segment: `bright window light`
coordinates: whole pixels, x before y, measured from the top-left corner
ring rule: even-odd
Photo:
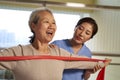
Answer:
[[[74,7],[85,7],[85,4],[77,3],[66,3],[67,6]]]
[[[14,10],[6,9],[0,9],[0,47],[5,47],[14,46],[20,44],[24,44],[28,43],[29,39],[28,37],[32,35],[31,34],[28,24],[28,22],[29,16],[31,12],[29,11]]]
[[[15,46],[19,44],[28,44],[29,42],[29,38],[32,34],[28,25],[28,22],[31,11],[14,10],[6,9],[0,9],[0,47],[6,47]],[[74,28],[77,22],[81,17],[80,14],[73,14],[69,13],[71,14],[61,13],[53,13],[56,21],[57,26],[57,30],[55,35],[52,41],[54,40],[70,38],[73,36]]]

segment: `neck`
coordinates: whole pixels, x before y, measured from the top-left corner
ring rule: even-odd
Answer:
[[[44,54],[48,54],[49,52],[49,48],[48,44],[44,43],[37,42],[33,42],[32,45],[38,52],[39,50],[39,53]]]
[[[74,41],[73,39],[69,39],[71,46],[75,48],[80,48],[84,45],[83,44],[79,44]]]
[[[78,51],[82,48],[83,44],[77,44],[73,39],[69,39],[70,43],[75,54],[78,54]]]

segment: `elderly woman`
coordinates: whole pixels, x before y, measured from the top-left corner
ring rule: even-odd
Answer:
[[[2,50],[0,53],[0,55],[1,57],[6,56],[36,56],[45,55],[58,56],[62,56],[71,57],[75,55],[71,55],[66,51],[62,49],[55,47],[51,47],[49,46],[49,42],[53,39],[56,29],[56,25],[54,17],[51,11],[47,9],[38,9],[34,11],[33,11],[30,17],[29,24],[31,30],[33,34],[30,41],[31,44],[25,45],[20,45],[6,49]],[[7,69],[12,71],[14,75],[15,79],[16,80],[62,80],[62,74],[64,69],[76,68],[79,69],[93,69],[98,63],[96,62],[78,61],[72,61],[54,60],[48,59],[36,60],[32,59],[34,60],[30,60],[6,61],[0,61],[0,69]],[[108,60],[104,63],[100,63],[99,62],[99,66],[103,67],[109,64],[110,60]],[[104,66],[101,65],[105,64],[104,65]]]

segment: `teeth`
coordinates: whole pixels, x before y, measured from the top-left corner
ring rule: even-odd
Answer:
[[[47,34],[51,34],[52,36],[52,32],[47,32]]]
[[[47,30],[47,34],[53,35],[52,34],[55,32],[52,30]]]

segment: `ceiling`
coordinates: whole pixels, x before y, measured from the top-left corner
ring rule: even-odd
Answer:
[[[61,0],[1,0],[0,3],[1,6],[0,7],[6,7],[11,8],[9,7],[22,8],[27,8],[31,9],[36,8],[43,6],[48,7],[54,10],[58,10],[59,8],[59,10],[77,12],[82,12],[80,11],[87,12],[92,12],[94,10],[120,10],[120,6],[119,5],[115,6],[117,5],[105,4],[104,5],[100,4],[99,5],[95,3],[100,0],[63,0],[65,1]],[[79,3],[79,4],[83,4],[84,6],[85,7],[81,6],[83,7],[79,6],[68,6],[67,4],[70,3],[77,3],[76,5]]]

